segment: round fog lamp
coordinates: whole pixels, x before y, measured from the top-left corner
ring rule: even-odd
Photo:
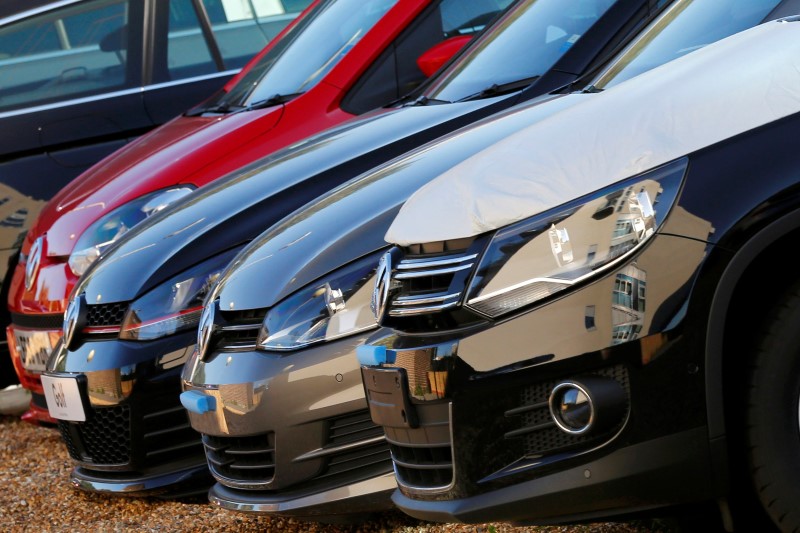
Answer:
[[[549,399],[550,414],[556,424],[562,431],[574,435],[580,435],[590,433],[597,434],[618,426],[627,416],[629,400],[627,392],[617,380],[601,376],[583,376],[579,378],[562,381],[552,389]]]
[[[552,417],[560,429],[571,434],[581,434],[589,430],[594,419],[594,407],[589,393],[574,382],[564,382],[557,385],[551,393],[549,402]]]

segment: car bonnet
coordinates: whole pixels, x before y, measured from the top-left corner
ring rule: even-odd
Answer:
[[[195,192],[133,228],[94,263],[75,287],[75,294],[85,291],[91,302],[100,293],[104,302],[127,301],[137,297],[159,283],[193,265],[216,254],[248,242],[294,209],[388,158],[382,155],[382,149],[399,150],[409,139],[425,136],[425,130],[486,105],[486,101],[418,108],[403,108],[387,113],[357,118],[295,144],[228,175]],[[398,147],[389,146],[399,141]]]
[[[385,236],[387,242],[402,245],[448,240],[477,235],[534,215],[601,188],[762,125],[800,111],[800,23],[793,18],[761,24],[710,45],[615,86],[582,103],[527,128],[469,158],[422,187],[404,204]]]
[[[220,279],[214,291],[224,309],[254,309],[272,306],[296,290],[343,265],[386,246],[383,235],[403,202],[420,186],[470,155],[529,125],[593,95],[584,94],[544,96],[479,121],[420,147],[361,175],[292,213],[261,235],[240,252]]]

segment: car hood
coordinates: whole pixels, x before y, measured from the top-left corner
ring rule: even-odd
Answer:
[[[221,308],[238,310],[271,307],[290,294],[333,270],[386,246],[383,235],[402,204],[416,189],[469,156],[534,122],[541,120],[593,95],[572,94],[558,96],[550,95],[513,108],[433,141],[363,174],[296,211],[261,235],[239,253],[221,277],[214,290],[214,297],[219,297]]]
[[[534,215],[601,188],[785,116],[800,111],[800,22],[768,22],[727,38],[626,81],[566,111],[523,130],[464,161],[421,188],[404,205],[384,237],[387,242],[404,245],[462,238],[490,231]],[[747,65],[747,76],[741,76],[742,65]]]
[[[341,125],[306,139],[226,176],[200,189],[135,227],[89,268],[75,289],[75,293],[86,292],[88,301],[95,302],[100,295],[102,302],[129,301],[161,282],[204,259],[231,248],[247,243],[290,212],[357,175],[430,139],[437,137],[469,117],[470,113],[487,107],[489,100],[425,107],[406,107],[349,120]]]
[[[36,234],[48,231],[48,239],[54,247],[49,250],[49,255],[69,255],[73,242],[69,235],[79,235],[104,213],[151,190],[181,183],[191,182],[191,176],[212,162],[211,153],[221,157],[236,150],[243,140],[261,136],[275,127],[283,114],[283,105],[270,108],[210,117],[180,116],[126,145],[116,152],[93,166],[63,188],[45,207],[36,221]]]

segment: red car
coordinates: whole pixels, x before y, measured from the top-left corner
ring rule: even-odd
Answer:
[[[22,385],[33,393],[30,408],[21,418],[32,423],[55,423],[48,413],[39,377],[52,347],[61,335],[62,318],[70,290],[87,267],[113,242],[132,226],[193,190],[309,135],[397,99],[423,81],[433,65],[445,62],[459,45],[464,44],[464,36],[476,33],[512,0],[483,0],[442,4],[442,0],[320,0],[311,5],[281,39],[277,39],[217,95],[105,158],[59,192],[43,209],[25,239],[10,287],[8,301],[11,320],[7,333],[11,356]]]

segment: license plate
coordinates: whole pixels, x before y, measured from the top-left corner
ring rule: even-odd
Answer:
[[[52,337],[59,335],[49,331],[42,331],[14,329],[14,345],[21,362],[24,368],[29,371],[40,373],[44,371],[47,360],[52,350]]]
[[[404,368],[386,368],[361,366],[362,377],[372,420],[378,425],[390,427],[409,428],[415,428],[419,426],[416,410],[410,399],[407,374]]]
[[[80,392],[80,388],[78,378],[70,376],[66,377],[58,377],[42,374],[41,379],[49,414],[56,419],[70,421],[85,421],[86,417],[83,400]]]

